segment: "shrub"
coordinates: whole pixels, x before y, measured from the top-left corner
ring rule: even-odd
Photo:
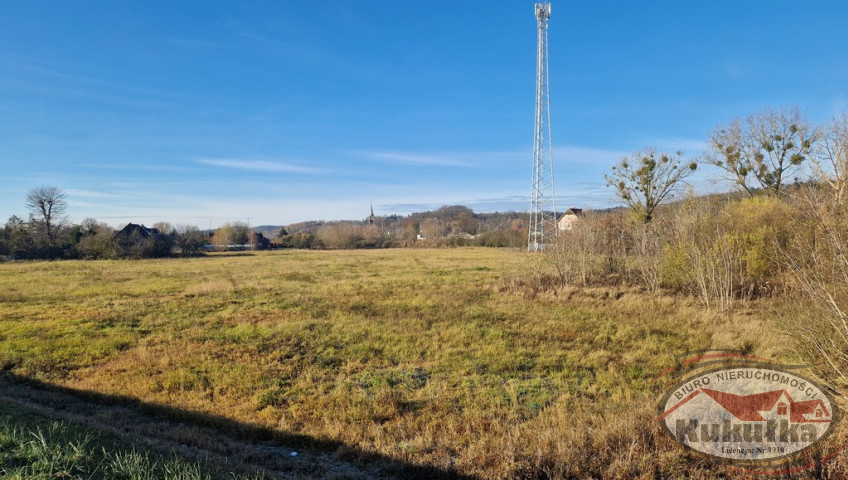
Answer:
[[[795,210],[786,201],[773,197],[757,197],[740,200],[723,201],[709,198],[689,198],[668,213],[659,268],[662,286],[695,294],[707,307],[730,308],[736,300],[748,299],[768,293],[780,274],[781,270],[778,252],[787,242],[790,222]],[[639,262],[651,261],[640,257]]]
[[[848,250],[848,214],[843,203],[814,188],[807,188],[795,193],[793,199],[801,206],[795,218],[788,246],[781,250],[781,258],[786,266],[793,290],[800,294],[797,300],[796,309],[789,318],[790,333],[796,336],[801,353],[812,363],[821,363],[836,374],[841,382],[848,383]]]
[[[600,262],[598,262],[597,244],[598,228],[601,224],[596,216],[591,213],[587,213],[582,216],[580,221],[574,223],[570,230],[560,231],[553,244],[544,250],[544,257],[553,269],[560,285],[576,283],[586,285],[591,277],[600,273]]]
[[[689,288],[692,276],[692,268],[690,252],[695,246],[691,242],[680,242],[664,244],[660,262],[660,276],[662,280],[662,286],[673,290],[680,291]]]
[[[92,235],[86,235],[80,238],[76,248],[80,258],[87,259],[113,259],[119,257],[119,248],[112,231],[104,229]]]

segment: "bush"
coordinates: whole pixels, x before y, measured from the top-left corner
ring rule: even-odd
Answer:
[[[661,254],[660,267],[660,276],[662,280],[661,286],[677,291],[682,291],[689,288],[692,276],[692,270],[691,257],[689,253],[695,246],[691,242],[679,242],[672,244],[668,244],[663,245],[663,250]]]
[[[560,231],[554,242],[543,250],[544,257],[554,270],[560,285],[578,283],[585,285],[589,283],[590,278],[601,273],[601,263],[599,259],[602,254],[597,247],[599,235],[605,234],[599,229],[606,224],[599,220],[603,217],[597,217],[591,213],[585,213],[580,220],[575,222],[570,230]]]
[[[790,221],[795,211],[787,202],[774,197],[758,197],[725,201],[707,198],[689,198],[667,213],[668,224],[665,229],[659,268],[661,283],[664,287],[689,292],[698,297],[707,306],[725,309],[731,307],[736,300],[748,299],[767,294],[772,290],[781,272],[779,251],[786,245]],[[650,261],[650,257],[640,256],[638,262]]]
[[[203,247],[206,242],[205,237],[198,227],[191,225],[178,225],[175,230],[174,242],[179,249],[182,255],[187,256],[197,255],[203,252]]]
[[[315,235],[311,233],[298,232],[280,238],[280,242],[279,244],[281,248],[291,248],[304,249],[321,248],[321,242]]]
[[[111,229],[104,229],[92,235],[86,235],[80,238],[76,247],[79,257],[85,259],[113,259],[119,257],[119,248]]]
[[[170,256],[171,254],[173,243],[172,239],[166,235],[141,236],[137,231],[125,237],[116,239],[119,257],[134,259],[153,258],[158,258]]]
[[[848,215],[844,203],[815,188],[809,188],[796,192],[793,198],[800,206],[793,222],[793,228],[787,248],[783,249],[781,257],[785,263],[793,290],[800,294],[795,301],[796,310],[788,319],[790,331],[799,341],[799,349],[810,363],[825,365],[843,384],[848,383],[848,250]]]

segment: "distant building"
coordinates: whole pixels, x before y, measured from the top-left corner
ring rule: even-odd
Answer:
[[[576,224],[582,220],[583,213],[583,209],[579,208],[569,208],[562,216],[558,221],[558,230],[563,231],[567,230],[571,230]]]
[[[139,224],[128,223],[125,227],[116,233],[115,232],[114,238],[121,240],[140,239],[148,239],[157,237],[160,233],[158,229],[154,228],[149,228]]]
[[[368,218],[368,224],[370,225],[374,225],[375,223],[375,216],[373,210],[373,204],[372,202],[370,209],[370,214]]]
[[[159,229],[146,227],[142,225],[130,223],[116,233],[113,237],[122,257],[137,258],[149,258],[164,257],[170,255],[172,243],[169,237],[160,233]]]

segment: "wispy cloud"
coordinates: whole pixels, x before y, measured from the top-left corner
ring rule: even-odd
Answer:
[[[109,193],[97,191],[82,189],[67,189],[66,192],[69,196],[75,197],[88,198],[106,198],[115,197],[115,195]]]
[[[213,166],[244,170],[293,173],[312,174],[322,173],[324,170],[283,162],[259,159],[209,158],[202,158],[195,160],[196,163]]]
[[[662,150],[676,151],[680,150],[688,154],[696,154],[705,150],[707,145],[705,141],[700,139],[691,139],[672,137],[670,138],[649,138],[645,139],[646,145],[652,146]]]
[[[529,166],[532,161],[532,151],[528,150],[464,152],[417,152],[383,151],[379,150],[348,152],[358,157],[375,161],[405,166],[423,166],[492,169],[512,168],[525,165]],[[627,152],[621,150],[603,149],[573,145],[561,145],[554,148],[553,157],[556,170],[568,168],[570,166],[579,166],[584,169],[589,168],[606,169],[618,162]]]
[[[618,162],[622,156],[627,155],[625,151],[602,149],[570,145],[565,145],[560,147],[554,146],[554,162],[556,168],[563,163],[567,164],[596,165],[602,167],[608,167]]]
[[[409,164],[427,166],[475,167],[475,164],[465,159],[459,158],[455,155],[445,154],[429,154],[398,152],[382,152],[374,151],[372,152],[356,152],[362,157],[380,161],[385,161],[390,163]]]
[[[487,168],[492,166],[494,161],[517,159],[525,155],[521,152],[437,152],[430,153],[389,151],[357,151],[351,153],[362,158],[395,164],[406,165],[435,166],[470,168]]]
[[[109,69],[101,69],[98,75],[82,75],[67,72],[73,68],[67,65],[62,66],[55,61],[47,61],[0,51],[0,62],[14,74],[4,76],[3,83],[4,87],[22,91],[44,94],[66,95],[74,97],[84,96],[91,99],[123,106],[152,109],[173,108],[173,101],[200,100],[170,90],[145,88],[129,82],[117,82],[105,80]]]
[[[113,162],[111,163],[90,163],[80,164],[80,166],[97,170],[135,171],[144,172],[171,172],[180,173],[189,172],[197,167],[191,167],[171,165],[150,164],[138,163],[125,163]]]
[[[683,151],[688,155],[695,155],[703,151],[706,147],[706,143],[702,140],[671,137],[669,138],[650,137],[643,139],[640,146],[636,147],[629,151],[614,149],[602,149],[573,145],[555,146],[554,155],[555,170],[564,165],[598,166],[605,169],[617,163],[623,157],[643,147],[648,146],[666,151]]]

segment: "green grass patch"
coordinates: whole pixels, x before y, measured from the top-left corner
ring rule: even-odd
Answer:
[[[108,479],[145,480],[163,479],[172,480],[213,480],[217,479],[246,480],[262,476],[249,477],[224,471],[211,465],[205,465],[183,459],[175,455],[162,455],[131,444],[119,441],[102,432],[87,429],[64,422],[47,419],[26,408],[0,401],[0,479],[48,479],[52,478],[104,480]]]

